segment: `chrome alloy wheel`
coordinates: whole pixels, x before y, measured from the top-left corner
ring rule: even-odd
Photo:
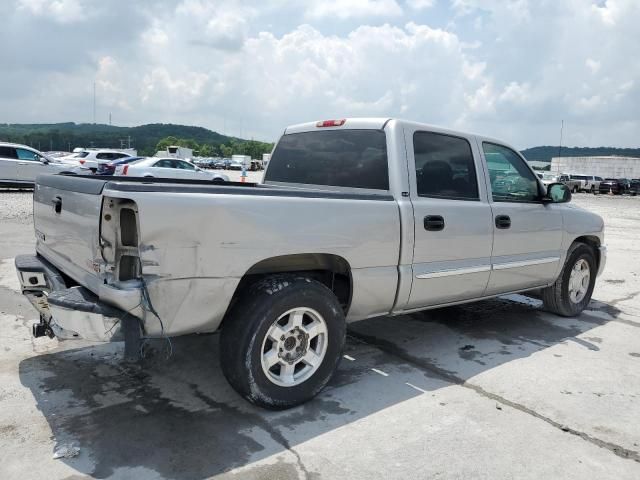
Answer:
[[[571,270],[568,287],[570,301],[576,304],[581,302],[584,298],[588,290],[590,282],[590,268],[588,262],[584,259],[579,259]]]
[[[261,363],[263,371],[268,379],[276,385],[287,387],[297,386],[313,375],[321,364],[326,352],[328,343],[328,331],[326,323],[322,316],[315,310],[305,307],[299,307],[290,310],[281,315],[269,328],[262,345],[261,356]]]

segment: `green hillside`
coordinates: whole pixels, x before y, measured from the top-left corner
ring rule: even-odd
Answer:
[[[26,144],[44,151],[57,150],[67,151],[76,147],[92,147],[119,148],[126,147],[130,144],[132,148],[137,148],[139,155],[151,155],[155,153],[157,144],[167,137],[174,137],[181,144],[192,146],[208,146],[207,150],[217,154],[221,145],[241,147],[239,146],[254,145],[263,146],[262,150],[266,152],[271,151],[271,144],[245,140],[234,137],[229,137],[201,127],[170,124],[150,124],[133,127],[123,127],[100,124],[77,124],[72,122],[52,124],[0,124],[0,141],[5,141]]]

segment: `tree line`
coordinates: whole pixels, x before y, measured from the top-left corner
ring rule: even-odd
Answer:
[[[165,151],[168,146],[179,146],[189,148],[193,150],[195,156],[204,157],[230,157],[235,154],[244,155],[248,155],[255,159],[261,159],[263,153],[270,153],[274,144],[252,140],[239,140],[231,137],[227,143],[214,144],[204,143],[199,144],[193,139],[178,138],[174,136],[169,136],[160,140],[156,146],[156,151]]]
[[[185,143],[183,145],[198,151],[199,156],[229,156],[233,154],[246,154],[259,159],[262,154],[270,152],[274,144],[228,136],[200,127],[171,124],[150,124],[133,127],[124,127],[100,124],[78,124],[69,122],[52,124],[0,124],[0,141],[4,141],[28,145],[42,151],[69,151],[76,147],[121,148],[134,147],[141,156],[153,155],[161,141],[171,137],[176,140],[175,144]]]

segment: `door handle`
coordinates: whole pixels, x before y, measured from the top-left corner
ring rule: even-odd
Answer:
[[[59,214],[61,213],[62,205],[62,198],[59,196],[57,196],[50,201],[52,202],[54,209],[55,213]]]
[[[495,224],[496,228],[501,229],[506,229],[510,228],[511,224],[510,216],[506,215],[497,215],[495,218]]]
[[[424,226],[425,230],[430,231],[439,231],[443,230],[445,226],[445,222],[443,217],[439,215],[429,215],[424,217]]]

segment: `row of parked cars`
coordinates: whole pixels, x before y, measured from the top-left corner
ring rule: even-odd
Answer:
[[[573,193],[582,192],[622,195],[627,194],[634,196],[640,193],[640,179],[614,178],[603,178],[599,176],[576,174],[561,174],[548,172],[538,174],[544,184],[548,185],[552,183],[564,183]]]
[[[130,152],[107,149],[84,149],[71,153],[59,152],[49,155],[25,145],[0,142],[0,185],[7,187],[28,187],[33,185],[38,175],[48,173],[62,173],[74,175],[112,175],[202,180],[221,182],[230,180],[225,174],[206,170],[184,159],[174,158],[132,156]]]

